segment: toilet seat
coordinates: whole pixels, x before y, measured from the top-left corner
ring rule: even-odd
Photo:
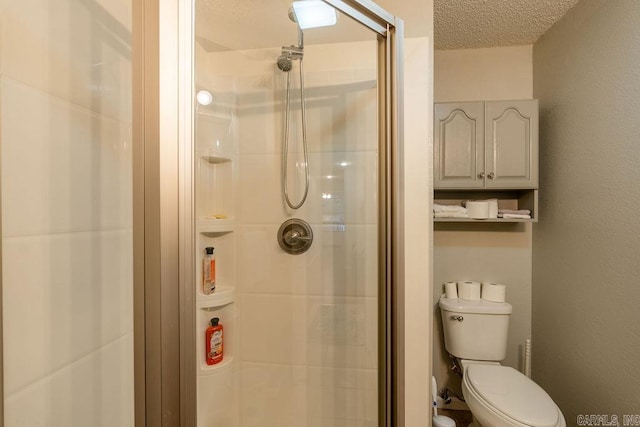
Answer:
[[[471,363],[465,369],[463,379],[463,390],[470,407],[476,404],[482,408],[470,408],[482,423],[483,416],[491,418],[491,425],[539,427],[556,427],[565,425],[563,416],[553,401],[543,389],[534,382],[513,368],[491,364],[477,364]]]

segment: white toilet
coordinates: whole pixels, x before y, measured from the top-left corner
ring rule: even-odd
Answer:
[[[446,350],[452,355],[459,359],[463,372],[462,390],[465,399],[474,417],[472,426],[497,427],[566,427],[565,420],[559,408],[542,388],[526,376],[512,368],[503,366],[499,363],[506,355],[508,329],[512,306],[505,302],[500,303],[482,300],[470,301],[459,299],[448,299],[443,295],[439,302],[443,322]]]

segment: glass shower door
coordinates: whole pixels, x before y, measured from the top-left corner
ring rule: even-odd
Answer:
[[[336,25],[299,30],[290,2],[275,0],[256,2],[243,1],[229,9],[212,0],[196,0],[195,68],[196,102],[195,136],[196,240],[195,284],[196,308],[198,426],[379,426],[380,281],[378,275],[379,222],[378,49],[376,34],[340,13]],[[223,360],[209,365],[206,330],[215,317],[223,327]],[[203,279],[203,259],[207,247],[215,247],[215,291],[209,295]],[[280,228],[293,219],[301,228]],[[295,248],[291,254],[282,240]],[[292,206],[286,202],[285,187]]]
[[[0,424],[9,427],[34,426],[134,426],[133,337],[132,166],[132,128],[131,0],[42,0],[24,1],[0,0],[0,83],[2,266],[3,419]]]

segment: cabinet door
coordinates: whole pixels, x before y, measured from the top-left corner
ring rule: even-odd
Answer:
[[[435,104],[434,130],[434,188],[438,189],[451,188],[482,188],[484,184],[483,174],[484,170],[484,107],[482,102],[470,102],[468,103],[443,103]]]
[[[507,189],[511,188],[532,189],[538,188],[538,100],[520,100],[518,101],[498,101],[485,103],[485,138],[486,154],[485,159],[486,187]]]

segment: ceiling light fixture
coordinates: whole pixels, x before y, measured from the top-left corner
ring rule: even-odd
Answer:
[[[292,2],[293,11],[300,29],[305,30],[305,29],[322,27],[336,25],[337,21],[337,13],[334,7],[333,7],[321,0],[301,0]]]

